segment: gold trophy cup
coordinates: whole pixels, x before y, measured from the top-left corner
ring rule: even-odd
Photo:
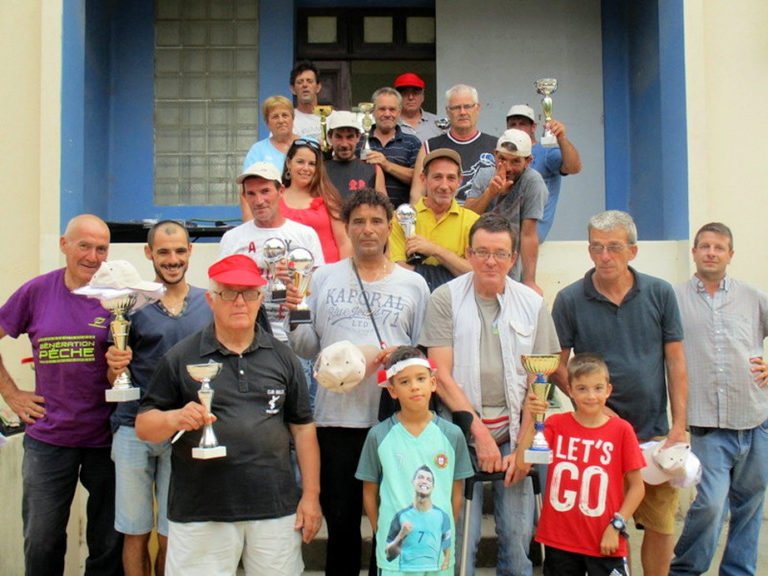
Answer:
[[[214,392],[210,385],[210,381],[220,374],[223,364],[211,362],[204,364],[192,364],[186,366],[188,373],[193,380],[201,383],[201,387],[198,393],[198,397],[201,403],[209,414],[211,413],[212,400]],[[212,422],[204,426],[201,436],[200,442],[198,447],[192,449],[192,456],[196,459],[212,459],[226,456],[226,447],[219,444],[214,432]]]
[[[132,309],[137,299],[137,293],[131,293],[120,297],[100,300],[102,307],[109,311],[113,317],[110,323],[110,329],[115,347],[125,352],[128,342],[128,338],[131,322],[127,317],[127,313]],[[105,391],[106,402],[121,402],[138,400],[140,396],[140,389],[133,386],[127,367],[114,381],[111,389]]]
[[[331,148],[327,138],[327,118],[333,111],[333,107],[330,105],[318,105],[313,108],[314,114],[320,116],[321,130],[321,140],[320,144],[323,152],[329,152]]]
[[[553,102],[550,94],[555,93],[558,87],[558,83],[556,79],[552,78],[544,78],[534,82],[537,92],[543,96],[541,102],[542,110],[544,114],[544,118],[543,135],[541,139],[541,145],[546,148],[551,148],[558,147],[557,139],[551,132],[548,127],[552,117],[552,108]]]
[[[364,161],[371,150],[369,142],[370,133],[373,123],[372,113],[375,107],[374,103],[368,102],[361,102],[358,105],[358,110],[364,114],[362,121],[364,143],[360,153],[360,159]]]
[[[289,312],[289,325],[292,330],[298,325],[311,323],[311,315],[310,310],[306,301],[306,296],[308,291],[312,273],[314,268],[314,258],[311,252],[304,248],[299,247],[290,251],[287,256],[288,268],[293,277],[298,292],[302,299],[296,309]]]
[[[526,373],[537,376],[531,384],[531,389],[540,401],[546,401],[552,384],[548,382],[548,376],[557,370],[560,360],[560,354],[531,354],[529,355],[521,355],[521,361]],[[553,457],[552,452],[543,434],[545,416],[537,413],[535,424],[535,433],[531,447],[524,452],[524,462],[532,464],[551,464]]]

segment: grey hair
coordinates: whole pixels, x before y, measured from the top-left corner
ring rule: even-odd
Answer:
[[[472,96],[474,103],[479,103],[479,98],[477,89],[471,86],[464,84],[456,84],[447,90],[445,94],[446,103],[448,103],[453,96],[464,93],[468,93]]]
[[[212,279],[209,279],[209,284],[208,291],[209,293],[213,293],[221,291],[222,287],[221,284],[216,281]]]
[[[398,107],[402,109],[402,96],[399,91],[391,87],[383,87],[376,90],[372,95],[371,99],[374,104],[379,96],[384,95],[390,95],[396,97],[398,103]]]
[[[594,229],[601,231],[611,231],[620,228],[625,230],[627,234],[628,243],[632,245],[636,244],[638,238],[636,225],[630,214],[617,210],[607,210],[591,217],[588,224],[588,233]]]

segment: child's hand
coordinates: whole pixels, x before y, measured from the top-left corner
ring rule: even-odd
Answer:
[[[600,545],[601,554],[607,556],[613,554],[618,550],[619,540],[619,532],[610,524],[605,528]]]
[[[529,392],[528,396],[527,396],[525,405],[525,409],[529,411],[532,415],[545,414],[548,407],[548,402],[540,400],[538,398],[533,392]]]

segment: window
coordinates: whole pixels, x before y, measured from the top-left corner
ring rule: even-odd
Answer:
[[[237,191],[232,183],[240,170],[242,159],[258,135],[259,110],[258,97],[258,3],[251,0],[156,0],[155,5],[155,57],[154,76],[155,178],[154,199],[156,205],[202,205],[235,204]]]

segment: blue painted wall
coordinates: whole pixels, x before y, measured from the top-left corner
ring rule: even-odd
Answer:
[[[114,0],[64,0],[63,31],[61,224],[77,213],[89,211],[108,219],[123,221],[150,218],[239,218],[237,206],[156,206],[153,201],[153,81],[154,25],[153,0],[121,2]],[[631,0],[604,0],[602,4],[605,119],[606,207],[628,210],[636,217],[642,240],[682,239],[687,237],[687,167],[682,0],[635,3]],[[288,75],[293,63],[295,6],[343,6],[345,1],[300,0],[277,3],[260,2],[260,100],[272,94],[289,94]],[[404,0],[400,5],[430,6],[430,0]],[[374,6],[381,3],[367,0],[359,6]]]
[[[638,3],[631,0],[610,0],[602,4],[604,78],[606,193],[606,208],[629,211],[636,220],[640,238],[644,240],[671,240],[688,238],[687,149],[682,0],[665,0]]]

